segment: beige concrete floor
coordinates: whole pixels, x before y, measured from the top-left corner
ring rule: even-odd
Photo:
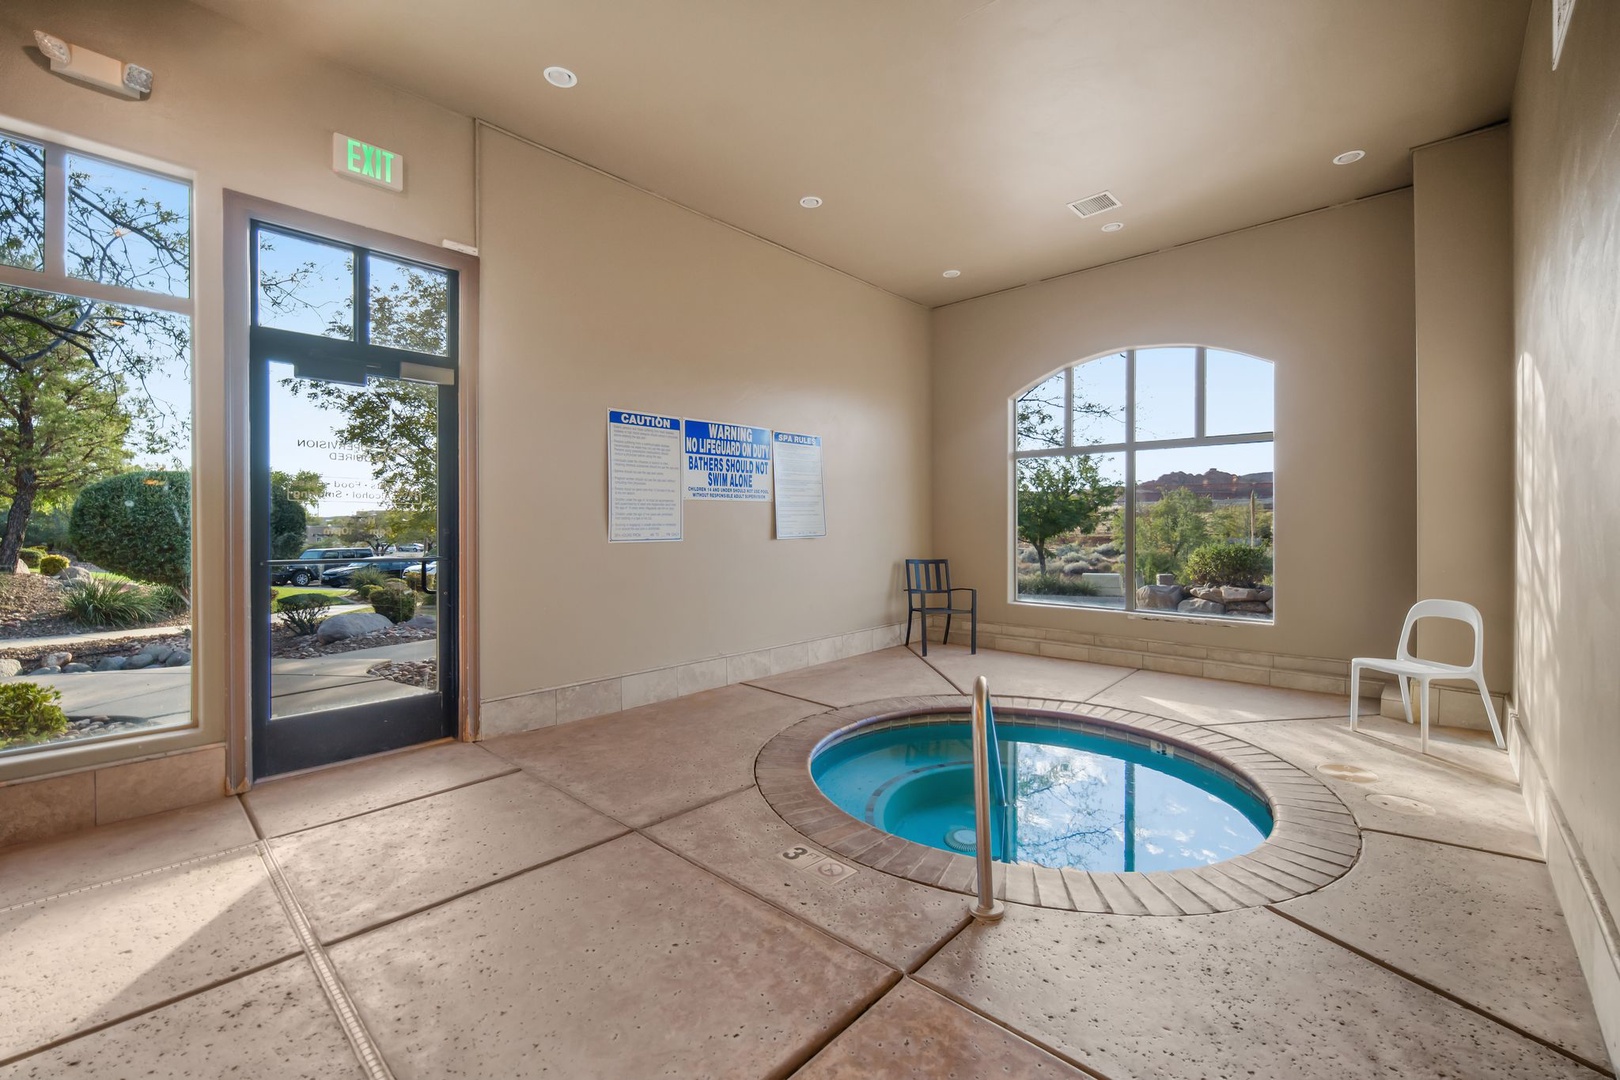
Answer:
[[[956,1077],[1531,1078],[1612,1076],[1571,944],[1505,758],[1472,733],[1441,733],[1427,758],[1405,724],[1369,717],[1361,735],[1346,731],[1343,699],[1023,656],[936,647],[928,662],[901,648],[478,745],[439,745],[264,784],[250,794],[0,854],[0,1077],[653,1077]],[[1214,726],[1313,771],[1350,807],[1363,831],[1361,859],[1340,881],[1288,903],[1191,918],[1102,915],[1011,906],[1002,924],[970,926],[964,897],[861,868],[837,883],[795,870],[778,853],[802,843],[754,788],[751,762],[763,744],[791,724],[834,706],[909,694],[953,694],[983,672],[997,693],[1097,702]]]

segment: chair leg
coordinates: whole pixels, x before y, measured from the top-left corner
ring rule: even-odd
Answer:
[[[1359,665],[1352,663],[1350,671],[1349,729],[1353,733],[1357,731],[1358,717],[1360,669]]]
[[[977,649],[976,631],[977,627],[976,608],[976,599],[974,607],[970,615],[970,655],[976,655]]]
[[[920,616],[920,631],[921,655],[925,658],[928,654],[928,629],[926,612]]]
[[[1431,705],[1428,679],[1419,679],[1420,702],[1419,706],[1420,728],[1420,752],[1427,755],[1428,751]]]
[[[947,614],[945,623],[944,634],[941,642],[948,645],[950,640],[950,631],[952,618],[951,614]]]
[[[1499,723],[1497,714],[1483,679],[1475,679],[1476,684],[1481,694],[1494,736],[1497,749],[1505,749],[1505,738]]]
[[[1409,681],[1406,676],[1402,675],[1398,677],[1398,685],[1400,690],[1404,714],[1409,725],[1414,722],[1414,716],[1411,705]]]
[[[915,609],[908,609],[908,618],[906,630],[905,645],[908,649],[911,642],[913,620],[915,616]]]

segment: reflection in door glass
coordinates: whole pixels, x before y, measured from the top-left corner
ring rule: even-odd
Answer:
[[[354,339],[354,256],[351,249],[260,227],[257,233],[257,325],[344,340]]]
[[[438,693],[437,604],[437,387],[398,380],[372,378],[363,387],[296,376],[290,364],[271,363],[269,408],[272,583],[271,716],[275,718]]]
[[[370,253],[368,257],[369,291],[369,340],[372,344],[443,356],[448,355],[449,325],[449,273]]]

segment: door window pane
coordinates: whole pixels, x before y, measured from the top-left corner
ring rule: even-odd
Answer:
[[[1274,367],[1272,363],[1252,357],[1212,349],[1206,352],[1206,435],[1229,435],[1274,431]]]
[[[258,231],[257,325],[338,339],[354,339],[354,257],[351,249],[261,227]]]
[[[44,265],[44,219],[45,215],[44,146],[8,136],[0,136],[0,264],[41,271]]]
[[[1023,458],[1016,462],[1017,484],[1016,577],[1018,598],[1090,607],[1124,608],[1124,538],[1119,517],[1124,478],[1123,454]]]
[[[445,357],[449,351],[449,273],[373,254],[368,256],[370,343]]]
[[[1196,434],[1196,349],[1177,347],[1137,350],[1136,355],[1135,417],[1137,441],[1150,441],[1193,438]]]
[[[1126,441],[1125,410],[1126,384],[1126,357],[1121,353],[1092,360],[1073,367],[1073,441],[1076,446],[1122,443]]]
[[[71,277],[171,296],[189,296],[190,188],[183,182],[71,152],[65,156],[68,176],[67,239],[67,269]]]
[[[1018,398],[1015,404],[1015,449],[1020,450],[1060,448],[1064,443],[1065,372],[1059,371]]]

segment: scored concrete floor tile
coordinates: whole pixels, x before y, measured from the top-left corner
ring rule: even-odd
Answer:
[[[1395,746],[1381,739],[1349,732],[1347,720],[1321,720],[1233,725],[1222,732],[1263,748],[1300,767],[1334,791],[1361,826],[1540,859],[1540,845],[1529,819],[1523,798],[1516,785]],[[1319,770],[1321,766],[1350,766],[1376,774],[1376,780],[1362,784],[1346,777],[1364,774],[1342,769]],[[1393,802],[1368,796],[1393,796]],[[1422,804],[1414,807],[1402,799]]]
[[[796,721],[821,710],[818,706],[744,685],[734,685],[547,730],[506,737],[485,744],[490,751],[632,826],[646,825],[752,784],[754,758],[765,743]]]
[[[959,693],[949,680],[931,667],[910,649],[899,647],[851,656],[832,662],[754,681],[752,685],[837,708],[890,697],[954,694]]]
[[[967,920],[965,898],[959,894],[923,886],[864,867],[856,867],[854,876],[834,886],[823,883],[779,857],[782,851],[811,844],[776,815],[756,789],[750,789],[664,822],[648,831],[650,835],[689,858],[902,970],[909,968]]]
[[[202,804],[82,831],[71,836],[19,846],[0,852],[0,907],[42,898],[253,843],[257,838],[238,798],[218,798]]]
[[[277,836],[383,808],[511,771],[511,765],[483,749],[482,745],[451,743],[387,754],[292,777],[262,783],[242,797],[266,836]]]
[[[1314,893],[1279,905],[1281,911],[1343,942],[1588,1060],[1602,1062],[1607,1054],[1579,962],[1544,863],[1368,832],[1362,857],[1346,877]]]
[[[894,972],[638,836],[627,836],[338,944],[330,952],[365,1021],[398,1079],[559,1076],[577,1080],[654,1076],[765,1076],[781,1070],[842,1027],[893,982]]]
[[[257,852],[248,851],[0,912],[0,956],[4,957],[5,978],[0,978],[0,1060],[92,1026],[136,1013],[181,995],[301,951]]]
[[[1157,1080],[1164,1077],[1212,1077],[1264,1080],[1330,1077],[1340,1080],[1465,1080],[1598,1080],[1595,1072],[1260,907],[1183,919],[1069,913],[1010,907],[1002,922],[988,927],[970,925],[923,968],[918,978],[1112,1080]]]
[[[1139,671],[1089,699],[1089,703],[1145,713],[1200,725],[1348,715],[1348,697],[1150,671]],[[1362,711],[1376,712],[1376,702],[1362,701]]]
[[[229,1076],[283,1080],[364,1080],[366,1072],[359,1064],[306,959],[297,957],[21,1060],[0,1069],[0,1080],[39,1080],[69,1076],[86,1080],[122,1080],[129,1077],[165,1077],[174,1080],[209,1080]]]
[[[1006,1076],[1025,1078],[1084,1078],[1084,1073],[1038,1047],[908,979],[896,987],[793,1076],[793,1080],[941,1080],[947,1078]]]
[[[981,647],[976,656],[960,645],[931,645],[927,662],[944,675],[964,694],[971,693],[975,679],[981,675],[986,676],[992,694],[998,696],[1019,696],[1071,701],[1085,701],[1133,673],[1132,669],[1077,661],[990,650]]]
[[[626,828],[529,775],[514,773],[274,840],[271,845],[322,941],[327,941],[444,900],[469,889],[622,834]]]

